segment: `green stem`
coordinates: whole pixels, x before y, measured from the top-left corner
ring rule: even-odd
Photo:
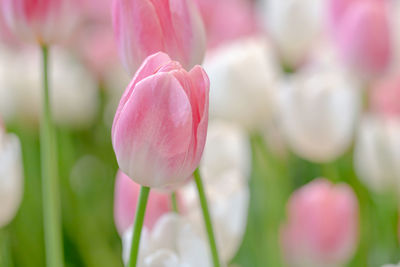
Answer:
[[[179,213],[179,211],[177,199],[176,192],[173,192],[171,195],[172,210],[177,213]]]
[[[194,177],[196,184],[199,196],[199,198],[203,214],[206,229],[208,236],[214,267],[218,267],[221,265],[220,264],[217,247],[215,238],[212,224],[208,206],[204,188],[199,169],[196,169],[194,173]]]
[[[135,219],[133,231],[132,241],[131,245],[130,258],[128,266],[131,267],[136,267],[139,249],[140,240],[144,219],[150,188],[148,187],[142,186],[136,210],[136,214]]]
[[[9,243],[9,239],[8,235],[7,230],[3,228],[2,230],[0,227],[0,266],[8,267],[11,266],[10,260]]]
[[[49,52],[47,46],[42,46],[43,64],[43,107],[40,134],[41,161],[42,171],[42,183],[44,227],[46,254],[46,262],[49,267],[63,267],[63,252],[61,228],[61,224],[58,175],[57,166],[57,158],[56,143],[55,128],[52,122],[48,76],[48,60]]]

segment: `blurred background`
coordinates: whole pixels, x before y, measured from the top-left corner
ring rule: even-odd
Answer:
[[[293,264],[289,258],[314,252],[296,251],[295,247],[309,246],[318,251],[325,244],[336,244],[319,253],[329,255],[345,249],[344,260],[338,265],[319,264],[315,266],[378,266],[400,262],[399,228],[400,164],[400,0],[196,0],[207,34],[207,52],[203,65],[210,78],[210,128],[204,157],[200,168],[204,174],[211,203],[222,201],[218,209],[212,211],[218,233],[228,220],[234,222],[233,239],[236,244],[225,253],[232,266],[314,266]],[[84,0],[71,37],[62,44],[51,47],[50,74],[51,102],[57,129],[62,211],[62,226],[66,266],[123,266],[121,238],[114,223],[114,186],[118,168],[111,142],[111,125],[120,97],[131,79],[121,66],[111,24],[111,0]],[[0,252],[5,266],[45,266],[38,125],[41,109],[41,60],[39,48],[19,42],[5,27],[4,18],[0,17],[0,116],[7,132],[18,136],[22,148],[23,183],[6,189],[17,197],[11,200],[0,196],[0,206],[15,205],[15,213],[2,224],[0,217]],[[356,198],[345,202],[345,208],[353,209],[342,213],[340,208],[330,211],[333,199],[325,199],[318,207],[305,201],[304,212],[299,218],[292,214],[300,200],[296,190],[321,177],[336,184],[346,183]],[[303,242],[291,225],[309,225],[307,239],[315,234],[315,240]],[[190,190],[183,189],[182,198],[190,197]],[[8,163],[0,156],[0,168]],[[319,223],[325,216],[330,222]]]

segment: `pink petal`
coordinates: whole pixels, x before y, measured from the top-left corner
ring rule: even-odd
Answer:
[[[149,55],[164,50],[163,39],[163,35],[159,19],[152,3],[148,0],[114,0],[113,5],[113,24],[116,37],[123,62],[128,71],[133,74],[144,59]]]
[[[178,81],[170,73],[158,73],[143,80],[136,84],[135,88],[119,115],[119,120],[114,124],[113,139],[113,144],[120,168],[131,177],[140,184],[155,187],[174,185],[186,178],[189,174],[184,177],[176,177],[185,162],[191,141],[192,129],[192,113],[190,103],[188,98]]]
[[[121,111],[124,107],[126,103],[129,99],[137,83],[143,79],[147,77],[156,73],[161,67],[170,62],[170,58],[167,54],[160,52],[152,55],[146,58],[146,59],[143,63],[126,89],[121,99],[118,107],[116,113],[113,124],[112,131],[112,136],[114,132],[114,125],[118,122]]]

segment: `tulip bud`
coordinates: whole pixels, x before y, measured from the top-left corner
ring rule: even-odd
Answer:
[[[136,182],[144,186],[173,189],[179,186],[192,176],[199,163],[205,144],[208,122],[208,107],[209,81],[207,75],[200,66],[196,66],[189,72],[183,69],[179,63],[170,59],[166,54],[160,52],[147,58],[134,77],[122,97],[115,116],[112,129],[112,142],[120,169]]]
[[[345,184],[334,185],[326,179],[317,179],[297,190],[290,198],[287,208],[287,222],[281,227],[281,244],[285,259],[289,267],[310,267],[333,266],[345,266],[354,254],[358,242],[359,212],[357,199],[351,187]]]
[[[273,111],[274,99],[274,93],[280,73],[278,64],[271,46],[265,38],[250,38],[237,41],[233,43],[219,47],[212,52],[205,62],[204,67],[209,75],[211,82],[212,89],[210,92],[210,113],[213,118],[221,119],[236,123],[251,131],[257,130],[263,126],[271,116]]]
[[[212,267],[210,254],[208,244],[204,238],[197,232],[195,227],[186,219],[175,213],[168,213],[159,218],[151,231],[144,227],[141,240],[139,253],[138,266],[141,267],[204,267]],[[129,258],[129,253],[132,241],[132,228],[123,235],[123,259],[126,264]]]
[[[204,27],[197,9],[191,0],[177,0],[173,1],[167,0],[114,0],[113,5],[113,24],[120,55],[124,66],[130,74],[134,73],[144,60],[148,56],[160,51],[165,52],[170,55],[172,59],[181,63],[184,68],[188,70],[197,64],[201,64],[205,53],[205,34]]]
[[[391,62],[392,47],[391,42],[390,29],[386,5],[386,1],[361,1],[350,6],[336,29],[336,42],[343,60],[357,72],[363,76],[376,75],[385,72]]]
[[[74,17],[76,13],[77,4],[76,0],[38,0],[34,1],[30,0],[2,0],[0,2],[2,6],[2,11],[8,26],[13,33],[24,40],[37,42],[41,44],[47,44],[65,39],[71,30],[74,23]]]
[[[332,161],[343,153],[349,146],[352,140],[356,121],[360,110],[360,92],[355,83],[342,72],[336,69],[325,70],[317,69],[317,71],[311,69],[298,73],[291,77],[283,85],[280,91],[278,100],[282,126],[286,138],[291,149],[300,156],[314,162],[325,162]]]
[[[118,231],[121,235],[132,226],[134,219],[135,211],[141,187],[133,181],[121,171],[118,171],[115,184],[114,203],[114,217],[116,226]],[[152,190],[150,193],[145,215],[144,224],[148,229],[152,229],[157,220],[164,214],[171,210],[170,199],[169,194],[161,193]]]
[[[400,162],[400,118],[375,116],[371,114],[366,116],[361,122],[359,130],[356,139],[354,161],[356,172],[361,180],[371,189],[376,192],[385,192],[394,190],[396,194],[400,192],[400,165],[397,163]]]
[[[14,217],[22,200],[23,184],[23,176],[20,141],[14,134],[5,134],[3,126],[0,120],[0,203],[2,203],[0,206],[0,228],[9,223]]]
[[[321,22],[323,14],[323,1],[319,0],[264,0],[265,4],[265,22],[267,30],[276,46],[284,63],[285,63],[293,67],[296,67],[304,61],[322,31]]]

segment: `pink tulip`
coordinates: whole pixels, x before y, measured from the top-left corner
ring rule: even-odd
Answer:
[[[1,0],[3,14],[9,28],[12,32],[23,40],[35,41],[41,44],[46,44],[65,39],[73,24],[76,11],[76,0]]]
[[[137,72],[122,97],[115,116],[112,129],[112,140],[114,149],[120,169],[135,181],[141,185],[159,188],[175,188],[189,179],[199,163],[205,144],[208,122],[209,92],[209,83],[208,76],[200,66],[196,66],[189,72],[183,69],[179,63],[170,59],[168,55],[160,52],[147,58]]]
[[[287,222],[281,229],[281,243],[285,258],[289,266],[309,267],[332,266],[344,266],[351,258],[355,251],[358,240],[358,221],[359,219],[357,199],[353,191],[349,186],[344,184],[334,185],[326,179],[317,179],[306,185],[294,193],[290,199],[287,209]]]
[[[132,226],[134,219],[136,207],[140,191],[140,185],[134,182],[121,171],[118,171],[115,184],[114,203],[114,220],[119,234],[123,234]],[[169,195],[164,193],[159,193],[153,190],[150,193],[144,221],[144,225],[150,229],[151,229],[160,217],[171,210],[170,199]]]
[[[207,34],[207,40],[208,46],[212,48],[224,43],[232,41],[244,37],[254,35],[259,31],[259,27],[253,5],[250,1],[246,0],[197,0],[195,1],[198,6],[203,19]]]
[[[400,75],[386,79],[376,84],[373,89],[371,95],[371,104],[372,110],[378,113],[389,116],[396,116],[400,118]]]
[[[178,61],[188,70],[196,64],[201,64],[205,51],[205,37],[204,28],[198,11],[190,0],[114,0],[113,5],[113,20],[114,30],[121,58],[126,69],[132,74],[136,71],[146,57],[160,51],[168,53],[172,59]]]
[[[345,61],[358,72],[364,76],[380,74],[386,70],[390,63],[392,51],[390,36],[390,30],[385,1],[360,1],[350,6],[338,26],[336,37],[340,53]]]
[[[330,26],[335,33],[336,30],[339,26],[342,20],[346,13],[354,4],[364,0],[328,0],[327,5],[328,17]]]

